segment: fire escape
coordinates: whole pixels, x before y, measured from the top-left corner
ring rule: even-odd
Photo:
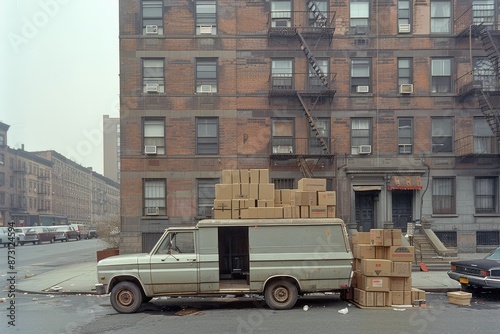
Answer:
[[[485,53],[485,57],[470,59],[471,71],[459,76],[455,83],[458,98],[461,103],[469,96],[474,96],[492,132],[493,136],[470,135],[456,140],[457,155],[461,157],[484,155],[498,155],[498,143],[500,139],[500,87],[499,83],[500,35],[494,15],[494,4],[471,5],[454,23],[457,33],[457,39],[468,39],[470,45],[472,58],[472,46],[474,40],[480,40]]]
[[[317,123],[317,118],[313,116],[312,110],[319,104],[332,101],[336,91],[331,87],[335,77],[321,67],[308,43],[312,42],[317,45],[324,43],[330,47],[334,32],[332,12],[322,11],[314,1],[306,1],[308,11],[300,12],[270,12],[268,37],[268,41],[284,41],[293,43],[294,39],[298,40],[300,47],[310,67],[304,74],[294,73],[284,78],[282,74],[277,76],[271,73],[271,88],[269,92],[269,98],[296,98],[302,107],[305,118],[315,138],[306,138],[302,141],[298,138],[294,138],[296,144],[287,148],[287,152],[275,149],[275,145],[271,143],[270,161],[295,159],[300,170],[304,177],[312,178],[314,168],[325,160],[332,164],[334,159],[331,150],[330,133],[327,138],[321,132]]]

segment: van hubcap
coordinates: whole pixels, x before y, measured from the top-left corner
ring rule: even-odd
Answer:
[[[275,299],[279,302],[285,302],[288,298],[288,291],[286,288],[280,287],[275,290],[274,295]]]
[[[119,303],[125,306],[132,304],[133,300],[133,294],[129,291],[126,290],[122,291],[118,294],[117,299]]]

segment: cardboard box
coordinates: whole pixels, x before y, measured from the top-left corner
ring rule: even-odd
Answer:
[[[257,201],[257,207],[274,207],[274,201],[270,200],[266,200],[260,199],[258,200]]]
[[[312,191],[316,192],[321,191],[326,191],[326,179],[314,178],[303,178],[298,181],[298,190],[303,191]]]
[[[258,199],[272,200],[274,203],[274,184],[268,183],[260,183],[258,189],[259,187],[259,194]]]
[[[291,204],[294,205],[305,206],[303,205],[312,206],[316,206],[317,204],[317,196],[316,192],[310,191],[295,191],[292,193],[291,200]]]
[[[375,257],[375,246],[359,244],[354,244],[352,250],[354,258],[361,259],[374,259]]]
[[[214,212],[214,219],[232,219],[232,210],[230,209],[222,210],[218,209],[220,210],[215,209]]]
[[[376,246],[384,246],[384,230],[382,229],[371,229],[370,232],[370,244]]]
[[[402,244],[401,238],[402,234],[402,230],[400,229],[385,229],[383,230],[384,236],[384,246],[398,246]]]
[[[240,219],[240,199],[233,199],[231,202],[231,206],[232,210],[231,217],[233,219]]]
[[[370,307],[376,306],[375,305],[375,293],[373,292],[368,292],[364,290],[356,288],[354,290],[354,301],[361,306]]]
[[[215,187],[215,193],[216,199],[223,200],[227,200],[227,199],[231,200],[233,198],[232,195],[232,185],[230,184],[216,184]]]
[[[411,291],[412,285],[412,278],[410,277],[391,277],[390,284],[390,290],[393,291]]]
[[[371,259],[360,259],[360,266],[358,270],[365,276],[390,276],[392,271],[392,261],[387,260]]]
[[[449,303],[457,305],[468,306],[470,306],[470,302],[472,297],[472,293],[468,293],[463,291],[455,291],[451,292],[447,293]]]
[[[214,210],[231,210],[231,200],[229,199],[225,200],[215,199],[214,202]]]
[[[284,218],[284,214],[283,207],[274,207],[274,217],[272,218],[278,219],[282,219]]]
[[[336,206],[330,205],[328,206],[327,207],[327,217],[330,218],[335,218],[336,216]]]
[[[260,180],[260,176],[259,169],[250,169],[250,183],[253,183],[258,184]]]
[[[390,277],[384,276],[379,276],[375,277],[371,276],[366,276],[361,274],[358,278],[357,287],[366,291],[377,291],[386,292],[390,291]]]
[[[239,183],[245,184],[249,184],[250,182],[250,174],[249,170],[245,169],[243,169],[239,171],[240,176],[239,174],[240,179]]]
[[[375,306],[378,307],[390,306],[392,301],[391,300],[391,292],[374,292],[375,294]]]
[[[300,218],[310,218],[309,215],[309,206],[300,206]]]
[[[283,207],[283,218],[290,219],[292,218],[292,207],[290,205],[286,205],[284,206]]]
[[[259,183],[268,183],[270,182],[269,171],[268,169],[259,169]]]
[[[413,262],[414,260],[414,246],[388,246],[390,247],[386,247],[386,254],[385,258],[388,260],[400,262]]]
[[[309,217],[312,218],[327,218],[327,206],[310,206],[309,209]]]
[[[318,205],[327,205],[325,206],[332,205],[336,205],[336,192],[334,191],[320,191],[316,194],[318,195]]]
[[[239,170],[231,170],[231,175],[232,183],[240,183],[240,174]]]
[[[300,207],[298,206],[292,205],[291,208],[292,214],[292,218],[300,218]]]
[[[288,189],[282,189],[281,192],[281,201],[283,205],[287,204],[290,205],[291,203],[291,196],[292,190]]]
[[[382,246],[375,246],[375,259],[385,259],[386,253],[386,247]]]
[[[417,300],[423,301],[427,300],[426,299],[425,291],[417,288],[412,288],[411,291],[412,295],[411,300],[412,298],[412,304]]]
[[[259,218],[259,208],[257,207],[250,207],[252,208],[248,208],[248,218],[251,219],[255,219]]]
[[[241,192],[240,183],[234,183],[230,186],[232,186],[232,199],[237,199],[241,198]]]
[[[257,183],[250,183],[249,186],[249,198],[259,199],[259,184]]]
[[[370,243],[370,233],[368,232],[354,232],[351,237],[351,240],[352,244],[365,244],[369,245]]]
[[[392,304],[390,305],[412,305],[411,296],[412,296],[411,291],[391,291],[392,300]]]
[[[406,262],[392,261],[392,271],[391,276],[398,277],[411,277],[412,267],[412,262]]]
[[[278,205],[281,205],[282,204],[281,195],[281,190],[276,190],[275,188],[274,193],[274,203]]]
[[[232,184],[232,171],[230,170],[222,170],[222,184]]]

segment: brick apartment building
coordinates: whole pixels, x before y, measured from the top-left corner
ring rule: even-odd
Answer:
[[[215,184],[220,182],[222,169],[269,168],[271,181],[278,188],[294,188],[303,175],[327,179],[327,189],[337,191],[337,216],[359,231],[390,226],[406,229],[407,221],[420,219],[430,222],[431,227],[446,245],[466,252],[498,245],[500,225],[499,196],[498,113],[496,100],[498,88],[498,0],[350,0],[253,0],[243,1],[221,0],[124,0],[120,2],[121,184],[122,248],[124,252],[147,251],[166,226],[192,224],[211,215]]]

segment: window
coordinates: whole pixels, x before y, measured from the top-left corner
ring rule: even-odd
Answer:
[[[144,215],[166,215],[166,179],[144,179]]]
[[[473,3],[473,24],[481,24],[485,25],[488,30],[493,29],[495,21],[495,9],[494,0],[474,0]]]
[[[143,123],[144,129],[144,154],[152,154],[165,155],[165,119],[150,119],[146,118]]]
[[[201,155],[215,155],[219,153],[219,149],[218,144],[219,140],[218,123],[218,118],[196,118],[196,124],[197,146],[197,150],[196,154]]]
[[[6,185],[5,184],[5,174],[4,172],[0,172],[0,186]]]
[[[323,88],[324,87],[323,80],[319,77],[317,73],[313,68],[311,64],[309,62],[309,89],[314,90],[319,90]],[[316,63],[321,71],[325,76],[325,78],[329,78],[329,59],[327,58],[316,58]]]
[[[399,0],[398,3],[398,32],[403,33],[410,33],[411,31],[411,0]]]
[[[451,4],[450,0],[431,0],[431,33],[446,34],[451,33]]]
[[[477,231],[476,234],[476,245],[479,246],[499,246],[500,244],[499,235],[499,231]]]
[[[275,185],[275,189],[277,190],[286,189],[294,189],[294,179],[281,179],[283,178],[275,179],[274,178],[270,181]]]
[[[411,84],[413,83],[412,74],[412,59],[410,58],[398,58],[398,86],[399,86],[403,84]]]
[[[433,214],[453,214],[456,212],[455,205],[455,178],[433,178],[432,183],[432,198]]]
[[[0,153],[0,165],[4,165],[5,161],[4,163],[4,154],[2,153]]]
[[[148,35],[163,35],[163,1],[159,0],[142,0],[142,16],[143,34]]]
[[[497,142],[490,127],[488,123],[484,117],[474,117],[474,153],[479,154],[488,154],[497,152]]]
[[[196,59],[196,93],[217,93],[217,59]]]
[[[436,153],[453,152],[453,118],[444,117],[442,118],[434,118],[431,120],[432,124],[432,153]]]
[[[217,10],[216,1],[212,0],[213,1],[198,0],[200,1],[196,1],[196,35],[217,35]]]
[[[489,58],[485,57],[474,57],[473,62],[474,62],[473,77],[473,82],[474,86],[483,90],[488,91],[493,91],[497,90],[497,85],[496,72],[495,67],[493,63]]]
[[[272,147],[272,154],[290,154],[295,152],[294,141],[294,121],[291,119],[272,119],[271,121],[272,139],[271,137]]]
[[[314,1],[306,1],[306,3],[308,14],[308,27],[328,27],[328,0],[316,0]]]
[[[165,93],[164,84],[164,59],[143,59],[143,92],[148,93]]]
[[[350,1],[350,32],[354,34],[367,34],[369,31],[369,1],[363,1]]]
[[[205,217],[209,218],[212,217],[212,208],[214,204],[215,196],[215,184],[219,182],[219,179],[197,179],[197,192],[198,206],[197,217]]]
[[[497,184],[496,178],[492,177],[475,177],[475,213],[496,213],[496,206],[497,198],[496,194]]]
[[[326,148],[330,151],[329,143],[330,143],[330,118],[319,118],[315,120],[315,125],[317,130],[317,134],[310,126],[309,135],[309,154],[314,154],[319,155],[327,153],[323,150],[323,146],[321,140],[326,144]]]
[[[172,231],[168,235],[163,241],[158,249],[157,254],[190,254],[195,253],[194,240],[194,236],[192,232],[177,232]]]
[[[0,135],[0,146],[4,146],[5,144],[5,137],[2,135]]]
[[[0,192],[0,205],[3,206],[5,205],[5,192]]]
[[[451,247],[456,248],[457,246],[457,233],[454,231],[435,231],[435,233],[438,238],[445,246],[446,247]]]
[[[412,154],[413,150],[413,118],[398,118],[398,154]]]
[[[351,119],[351,155],[358,155],[360,152],[360,146],[367,145],[371,145],[371,119],[360,118],[358,119]]]
[[[432,59],[432,82],[431,93],[448,93],[452,92],[451,69],[451,59],[447,58],[440,59]]]
[[[367,93],[371,91],[370,86],[370,78],[371,68],[370,59],[362,58],[358,59],[351,59],[351,93]]]
[[[291,59],[273,59],[272,62],[271,75],[272,89],[283,90],[288,89],[292,89],[293,86],[292,81],[292,77],[293,69],[292,67],[293,63]]]
[[[271,1],[271,27],[291,27],[291,1]]]

